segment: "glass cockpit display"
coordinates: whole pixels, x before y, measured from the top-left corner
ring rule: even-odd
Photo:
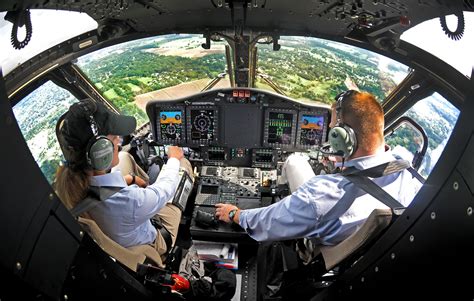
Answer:
[[[188,112],[188,130],[189,128],[188,142],[195,143],[193,144],[208,145],[217,140],[216,134],[217,132],[217,110],[214,108],[204,107],[200,108],[199,107],[195,108],[190,108]]]
[[[302,145],[313,146],[322,144],[322,140],[324,129],[324,116],[318,115],[314,115],[302,114],[300,120],[300,135],[299,144]]]
[[[160,131],[162,139],[180,140],[182,136],[182,111],[160,111]]]
[[[295,128],[296,113],[292,111],[274,110],[269,110],[266,115],[265,128],[265,141],[267,145],[272,146],[289,146],[294,144]]]
[[[167,106],[165,107],[157,107],[156,112],[156,120],[157,138],[157,142],[167,144],[182,143],[185,139],[185,123],[182,118],[185,118],[184,112],[184,108],[179,106]]]
[[[285,113],[269,112],[269,130],[268,143],[289,144],[291,143],[292,125],[293,114]]]
[[[298,147],[308,148],[306,149],[316,148],[320,146],[324,143],[326,139],[328,116],[328,112],[321,110],[314,111],[300,111],[299,114],[297,134],[297,138],[296,143]]]

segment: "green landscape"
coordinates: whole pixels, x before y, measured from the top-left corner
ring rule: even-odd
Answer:
[[[174,86],[181,83],[206,78],[213,78],[226,70],[226,64],[223,47],[206,52],[201,48],[202,38],[194,35],[170,35],[160,39],[147,39],[125,43],[117,50],[105,49],[98,53],[94,53],[79,60],[78,64],[84,72],[95,84],[107,99],[112,101],[123,113],[135,115],[141,121],[145,121],[146,117],[133,103],[135,96],[152,91]],[[386,71],[379,68],[379,57],[365,50],[353,47],[341,46],[342,44],[311,38],[287,37],[280,40],[281,50],[275,52],[267,45],[258,45],[258,72],[268,75],[289,96],[296,99],[332,103],[335,96],[340,92],[348,89],[346,82],[352,82],[361,90],[373,93],[381,102],[397,84],[389,72],[407,73],[406,67],[392,63]],[[261,80],[257,80],[257,87],[269,89]],[[108,56],[103,56],[100,52],[107,52]],[[198,50],[200,55],[192,57]],[[216,45],[223,46],[222,42]]]
[[[223,53],[213,53],[195,58],[176,55],[161,55],[148,51],[152,49],[158,49],[163,45],[180,39],[173,35],[168,39],[158,42],[151,39],[130,42],[122,46],[123,51],[114,52],[104,58],[92,59],[86,56],[77,63],[80,67],[107,99],[111,100],[122,113],[135,116],[140,124],[148,121],[147,115],[134,104],[134,97],[137,95],[177,85],[182,83],[205,78],[213,78],[225,70],[225,58]],[[185,49],[194,49],[201,46],[195,43],[196,37],[187,35],[183,38],[190,41],[184,45]]]
[[[267,44],[259,47],[258,66],[262,72],[271,76],[273,81],[277,83],[288,96],[298,99],[317,101],[329,104],[333,102],[336,95],[350,88],[345,84],[348,79],[355,84],[362,91],[370,92],[376,96],[379,101],[383,101],[388,94],[397,84],[388,72],[395,71],[407,74],[406,66],[392,64],[390,70],[379,70],[378,59],[375,55],[365,50],[353,47],[342,46],[338,43],[309,38],[286,38],[279,41],[282,46],[279,51],[273,51]]]

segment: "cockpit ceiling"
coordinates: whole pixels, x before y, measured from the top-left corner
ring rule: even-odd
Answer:
[[[407,17],[412,26],[427,20],[440,16],[474,9],[474,0],[440,0],[436,1],[426,0],[313,0],[309,1],[267,0],[116,0],[99,1],[95,0],[63,0],[49,1],[0,1],[0,11],[11,11],[25,9],[47,9],[80,11],[88,14],[100,24],[119,21],[125,22],[133,31],[146,33],[173,32],[201,32],[237,28],[256,32],[301,33],[306,35],[343,37],[349,33],[355,25],[364,25],[365,21],[374,24],[383,23],[393,17]],[[396,27],[397,31],[408,29],[408,27]],[[241,7],[247,7],[245,14]]]

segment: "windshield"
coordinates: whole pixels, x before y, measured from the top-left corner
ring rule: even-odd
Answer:
[[[282,48],[278,51],[272,51],[272,45],[259,45],[259,52],[258,67],[261,74],[268,74],[279,87],[289,96],[296,99],[321,102],[329,104],[333,102],[336,95],[345,90],[352,89],[369,92],[375,95],[380,102],[408,75],[408,67],[395,61],[370,51],[344,44],[316,38],[294,37],[282,37],[279,41]],[[270,88],[259,78],[257,86],[263,88]]]
[[[139,126],[148,121],[145,113],[146,103],[151,100],[163,100],[184,97],[201,91],[213,79],[226,71],[225,49],[224,42],[213,42],[211,49],[202,49],[203,38],[199,35],[167,35],[158,37],[142,39],[125,43],[100,50],[80,58],[77,64],[108,100],[118,107],[122,113],[136,116]],[[230,87],[228,77],[219,81],[213,88]]]
[[[184,97],[201,91],[206,88],[217,88],[230,87],[229,77],[226,71],[225,42],[212,42],[209,50],[202,49],[203,38],[199,35],[184,34],[178,35],[173,34],[128,42],[106,48],[84,56],[78,60],[77,64],[101,92],[103,96],[116,105],[122,113],[136,116],[139,126],[147,121],[145,111],[146,103],[151,100],[164,100]],[[408,67],[385,57],[363,49],[317,38],[293,37],[283,37],[278,41],[282,46],[279,51],[273,51],[270,45],[257,44],[258,54],[256,87],[273,91],[272,85],[279,87],[284,94],[295,99],[312,103],[332,103],[335,96],[341,91],[349,89],[356,89],[373,93],[380,102],[399,84],[408,73]]]

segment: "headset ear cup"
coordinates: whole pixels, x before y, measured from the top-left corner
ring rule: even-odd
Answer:
[[[114,153],[114,146],[113,142],[104,136],[98,136],[91,139],[88,146],[87,151],[87,160],[89,165],[95,170],[107,170],[111,167],[113,159]]]
[[[349,139],[351,144],[350,149],[350,153],[349,151],[348,157],[352,155],[357,149],[358,145],[356,135],[353,129],[350,127],[346,125],[344,125],[344,127],[348,133],[349,135]]]
[[[345,126],[335,126],[330,130],[329,135],[329,142],[332,149],[335,153],[340,153],[344,158],[348,158],[355,150],[355,134],[353,130],[349,127]]]

